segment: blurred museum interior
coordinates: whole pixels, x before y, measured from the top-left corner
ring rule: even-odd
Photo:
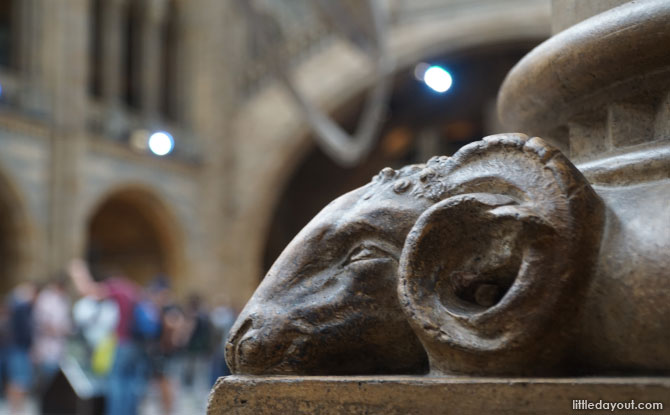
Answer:
[[[54,275],[67,270],[72,258],[84,258],[96,280],[113,271],[145,287],[160,275],[167,280],[177,302],[197,293],[210,307],[225,306],[240,310],[280,251],[307,222],[334,197],[364,184],[383,167],[422,162],[436,154],[451,154],[466,143],[503,130],[495,111],[496,94],[505,75],[518,60],[550,34],[550,0],[386,0],[380,1],[238,0],[0,0],[0,292],[4,297],[21,282],[43,283]],[[312,125],[324,115],[338,123],[348,140],[363,124],[370,124],[369,144],[349,158],[339,157]],[[430,89],[427,69],[436,67],[438,76],[451,76],[446,92]],[[370,105],[378,115],[367,117]]]
[[[4,0],[0,2],[0,222],[0,255],[3,290],[25,279],[41,280],[65,267],[70,258],[83,256],[95,266],[112,265],[142,284],[160,273],[168,276],[177,292],[201,291],[211,301],[222,301],[239,308],[244,304],[277,254],[299,229],[334,196],[363,184],[383,167],[423,161],[435,154],[450,154],[465,143],[502,130],[494,111],[497,89],[509,68],[550,33],[548,0],[385,0],[385,42],[393,64],[392,87],[371,151],[354,165],[342,166],[318,146],[303,113],[275,75],[278,59],[295,81],[300,93],[347,129],[356,129],[364,102],[376,82],[374,63],[356,41],[371,25],[367,2],[343,1],[337,11],[308,0],[253,1],[254,11],[235,1],[203,0],[59,0]],[[453,75],[453,86],[445,93],[436,93],[416,77],[418,64],[441,65]],[[153,152],[150,142],[163,151],[174,141],[174,148],[162,157]],[[270,29],[278,31],[270,50],[265,40]],[[276,26],[272,29],[249,13],[260,14]]]

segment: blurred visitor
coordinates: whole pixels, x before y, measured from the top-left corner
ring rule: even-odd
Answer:
[[[70,316],[70,304],[65,285],[66,281],[62,275],[49,282],[36,297],[33,314],[34,322],[34,342],[33,351],[40,387],[46,386],[58,369],[60,361],[64,354],[67,338],[72,329],[72,322]]]
[[[54,376],[63,367],[65,376],[69,377],[67,370],[75,362],[96,390],[105,395],[105,413],[111,415],[134,415],[141,409],[163,414],[178,413],[186,404],[196,408],[204,404],[212,382],[219,376],[229,374],[223,355],[225,340],[236,316],[232,309],[222,306],[215,308],[210,314],[202,297],[196,294],[189,295],[184,308],[175,300],[166,276],[156,277],[144,290],[118,272],[101,281],[94,280],[87,264],[80,260],[72,260],[68,268],[68,274],[81,297],[71,305],[65,277],[52,279],[39,290],[35,284],[28,282],[18,285],[0,306],[0,390],[5,389],[9,411],[19,414],[31,413],[35,401],[26,399],[33,390],[43,397],[48,395]],[[156,390],[150,394],[150,386]]]
[[[132,332],[135,342],[140,346],[142,353],[143,389],[146,390],[146,384],[149,379],[155,372],[159,371],[162,364],[162,351],[160,345],[161,335],[163,331],[162,310],[169,300],[169,294],[167,282],[163,277],[157,277],[146,289],[143,296],[137,303],[134,308],[133,313]],[[161,404],[165,407],[164,399],[161,392]]]
[[[100,299],[109,299],[115,302],[118,308],[118,319],[114,333],[114,338],[106,341],[102,353],[106,356],[111,356],[111,367],[107,381],[106,394],[106,414],[111,415],[135,415],[143,393],[142,352],[132,337],[131,328],[133,317],[133,310],[138,298],[138,289],[135,284],[117,272],[99,283],[94,280],[85,262],[79,259],[71,260],[69,271],[75,287],[80,294]]]
[[[211,362],[210,387],[213,386],[217,379],[222,376],[227,376],[231,374],[230,370],[227,365],[225,359],[225,346],[228,335],[237,317],[236,312],[231,308],[222,304],[213,309],[210,318],[214,332],[213,337],[215,342]]]
[[[173,378],[177,377],[177,372],[178,354],[185,345],[188,339],[188,334],[185,317],[181,308],[170,298],[169,298],[163,307],[161,321],[162,328],[158,346],[158,351],[154,360],[153,369],[154,376],[159,387],[161,398],[163,413],[168,414],[172,412],[175,398],[174,394],[175,386],[173,383]]]
[[[5,381],[7,378],[7,368],[9,351],[11,344],[11,331],[10,318],[8,306],[5,301],[0,301],[0,391],[4,391]]]
[[[201,296],[194,293],[188,299],[185,316],[188,335],[185,353],[185,365],[183,375],[183,380],[184,386],[191,388],[205,385],[209,380],[207,374],[207,369],[212,348],[212,328],[210,319]]]
[[[8,399],[11,413],[24,413],[25,398],[32,384],[33,376],[32,363],[30,357],[30,353],[33,340],[33,332],[32,317],[36,291],[36,285],[31,282],[24,282],[16,287],[10,295],[9,304],[11,338],[9,348],[7,365],[8,373],[7,400]]]
[[[117,303],[110,299],[103,299],[92,296],[85,296],[78,300],[73,307],[73,318],[80,338],[83,342],[86,357],[89,363],[90,368],[95,375],[102,376],[107,375],[111,367],[115,342],[116,337],[115,333],[119,318],[119,309]]]

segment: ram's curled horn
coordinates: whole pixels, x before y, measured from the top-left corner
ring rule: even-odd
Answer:
[[[438,202],[422,214],[407,237],[400,262],[398,288],[401,305],[429,355],[432,373],[519,374],[554,372],[573,335],[565,323],[578,312],[579,298],[594,260],[602,226],[602,203],[581,173],[557,150],[538,138],[529,138],[520,134],[505,134],[486,138],[463,148],[452,157],[431,160],[425,168],[437,172],[430,189],[422,189]]]

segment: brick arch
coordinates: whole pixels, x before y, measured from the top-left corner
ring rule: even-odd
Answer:
[[[138,184],[125,184],[114,187],[101,196],[88,212],[86,219],[86,255],[97,278],[109,273],[121,272],[141,284],[146,284],[159,274],[163,274],[169,278],[175,291],[180,291],[184,280],[183,269],[184,254],[182,233],[175,216],[168,204],[151,188]]]

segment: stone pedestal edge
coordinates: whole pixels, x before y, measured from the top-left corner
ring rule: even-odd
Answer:
[[[210,394],[207,415],[238,414],[382,414],[386,415],[431,414],[542,414],[597,413],[596,407],[589,410],[579,405],[614,403],[628,404],[661,403],[664,408],[653,410],[618,410],[630,414],[670,413],[670,377],[526,378],[416,377],[406,376],[340,377],[228,376],[219,380]]]

